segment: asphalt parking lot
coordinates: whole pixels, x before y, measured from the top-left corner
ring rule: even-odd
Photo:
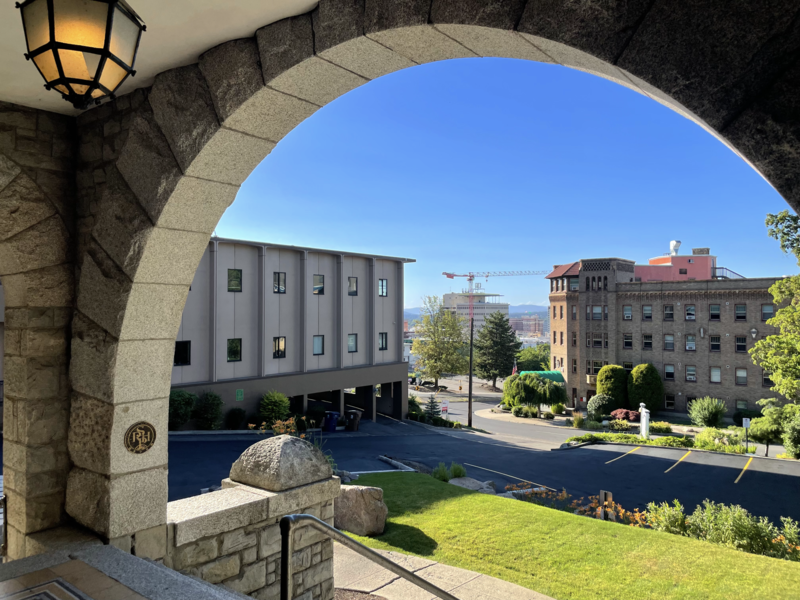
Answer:
[[[616,501],[628,510],[644,509],[647,503],[679,500],[690,512],[706,498],[719,502],[739,504],[755,514],[766,516],[774,521],[785,515],[800,521],[800,463],[673,449],[595,445],[566,450],[549,451],[522,447],[499,437],[425,429],[415,424],[397,422],[381,417],[377,424],[365,423],[360,433],[330,434],[325,438],[325,447],[331,451],[340,468],[351,471],[383,470],[391,467],[376,459],[380,453],[433,465],[455,461],[464,464],[470,476],[482,480],[492,479],[500,492],[507,484],[529,482],[560,490],[564,488],[576,498],[598,494],[601,489],[612,492]],[[169,497],[173,500],[197,494],[201,488],[216,485],[228,475],[231,465],[246,447],[262,438],[243,436],[170,437]]]

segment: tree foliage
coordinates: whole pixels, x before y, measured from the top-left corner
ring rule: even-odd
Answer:
[[[488,315],[474,342],[474,372],[478,377],[492,381],[492,387],[496,388],[497,377],[507,377],[512,373],[515,358],[520,349],[522,344],[518,341],[506,315],[498,311]]]
[[[171,390],[169,398],[168,429],[172,431],[176,430],[186,423],[191,417],[194,406],[197,401],[197,395],[183,390]]]
[[[567,397],[565,388],[559,384],[535,374],[530,373],[519,376],[513,376],[506,380],[504,388],[504,402],[509,406],[535,406],[561,404],[566,403]]]
[[[452,311],[445,309],[440,299],[435,296],[428,296],[424,298],[420,321],[416,321],[416,330],[420,336],[413,341],[412,352],[417,358],[417,367],[426,379],[433,379],[436,386],[443,373],[461,374],[468,370],[468,359],[465,355],[464,349],[468,342],[463,321]]]
[[[597,376],[597,394],[607,395],[613,398],[614,402],[614,410],[628,407],[627,393],[628,389],[628,373],[620,365],[606,365],[602,367]]]
[[[766,444],[768,456],[769,444],[777,444],[783,441],[785,446],[786,433],[791,429],[791,423],[800,422],[800,405],[794,404],[781,405],[776,398],[758,400],[758,404],[762,406],[762,416],[751,421],[750,436],[758,443]]]
[[[517,368],[519,372],[526,371],[537,371],[548,370],[550,367],[550,343],[544,343],[531,347],[525,348],[519,351],[517,355]]]
[[[633,410],[638,410],[641,403],[645,404],[646,408],[652,412],[659,409],[663,403],[664,391],[663,383],[660,375],[658,371],[652,364],[647,363],[637,365],[631,372],[628,379],[628,399],[629,407]]]
[[[207,391],[195,405],[193,416],[195,422],[199,430],[213,430],[220,429],[223,415],[222,413],[223,401],[219,395],[213,392]]]
[[[267,428],[271,428],[276,421],[283,421],[289,417],[290,413],[290,402],[287,396],[277,391],[269,391],[263,395],[259,408],[259,416]]]

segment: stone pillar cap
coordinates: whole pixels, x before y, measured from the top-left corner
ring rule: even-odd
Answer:
[[[233,464],[230,473],[230,479],[235,482],[273,492],[279,492],[331,478],[333,474],[330,464],[320,449],[314,445],[300,438],[287,435],[281,435],[263,440],[247,448]]]

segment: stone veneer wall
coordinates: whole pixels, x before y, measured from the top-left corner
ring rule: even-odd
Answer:
[[[339,495],[340,478],[332,478],[281,492],[270,492],[224,480],[223,490],[168,503],[167,545],[162,557],[166,566],[215,584],[222,584],[238,592],[251,595],[260,600],[270,600],[279,598],[281,537],[278,522],[286,514],[311,514],[332,525],[334,521],[334,498]],[[334,596],[333,573],[333,544],[330,538],[308,527],[300,527],[294,531],[293,575],[294,579],[294,597],[306,600],[332,600]],[[151,552],[149,558],[162,558]]]

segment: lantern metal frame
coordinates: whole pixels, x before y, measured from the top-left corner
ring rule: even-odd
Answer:
[[[114,91],[120,88],[128,78],[136,75],[134,67],[138,53],[142,32],[146,31],[146,24],[125,0],[91,0],[109,5],[105,29],[104,46],[100,48],[59,42],[55,40],[55,21],[54,0],[43,0],[47,3],[49,34],[49,41],[33,51],[24,54],[26,60],[31,60],[47,51],[51,51],[59,74],[58,78],[49,82],[37,63],[33,61],[35,66],[46,83],[44,87],[48,90],[55,89],[68,101],[79,110],[84,110],[93,104],[99,105],[104,98],[116,98]],[[110,47],[116,9],[124,13],[139,29],[130,66],[126,65],[122,60],[111,52]],[[95,71],[95,80],[89,80],[66,77],[58,50],[85,52],[99,56],[98,66]],[[124,76],[113,91],[100,84],[100,77],[109,59],[126,72]],[[23,8],[39,0],[26,0],[15,4],[20,11],[26,43],[26,49],[30,47]],[[84,94],[78,94],[70,84],[89,86]],[[93,98],[92,93],[98,89],[103,92],[103,96]],[[65,94],[56,88],[57,84],[62,86],[70,92]]]

